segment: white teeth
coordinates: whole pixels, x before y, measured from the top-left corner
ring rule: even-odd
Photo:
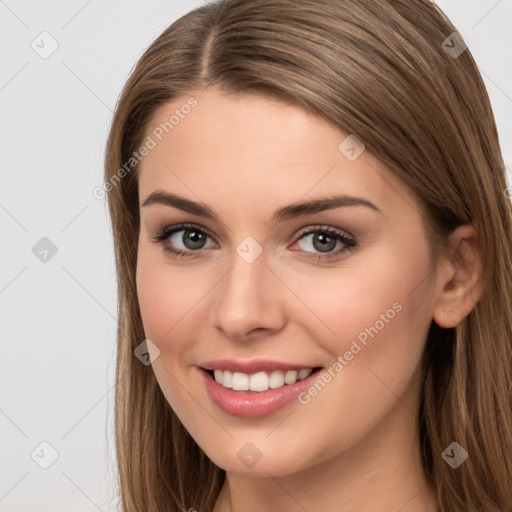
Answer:
[[[281,387],[284,385],[284,373],[281,371],[274,371],[270,374],[269,381],[269,387],[273,389]]]
[[[300,370],[298,374],[298,379],[300,380],[304,379],[309,376],[312,372],[312,369],[302,369],[304,370]]]
[[[269,373],[263,372],[259,372],[251,375],[239,372],[223,371],[215,368],[214,373],[215,381],[227,388],[231,388],[235,390],[263,392],[269,389],[275,389],[287,385],[293,384],[298,381],[306,378],[312,373],[313,369],[305,369],[298,371],[293,370],[285,371],[276,370]]]
[[[233,373],[230,371],[226,371],[222,372],[221,370],[217,370],[222,373],[220,374],[222,375],[221,379],[217,380],[217,382],[221,382],[223,386],[227,388],[231,388],[233,387],[232,383],[233,379]]]
[[[298,372],[293,370],[291,370],[286,372],[284,379],[285,384],[292,384],[296,382],[297,380]]]
[[[249,388],[249,375],[242,373],[238,372],[234,372],[233,374],[232,381],[232,388],[235,390],[248,390]]]
[[[268,375],[264,372],[260,372],[255,374],[250,375],[249,384],[249,390],[254,391],[266,391],[268,388]]]

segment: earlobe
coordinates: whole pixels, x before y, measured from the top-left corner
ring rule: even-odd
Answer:
[[[482,295],[483,286],[481,253],[477,230],[471,225],[458,226],[450,236],[450,242],[451,246],[449,260],[445,259],[440,263],[441,267],[438,272],[439,286],[440,291],[434,305],[433,312],[433,319],[439,327],[450,328],[457,326],[472,310]]]

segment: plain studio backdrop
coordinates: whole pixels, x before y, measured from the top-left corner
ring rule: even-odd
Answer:
[[[116,311],[116,286],[112,239],[105,201],[94,197],[93,190],[102,184],[104,147],[115,103],[129,72],[146,47],[174,20],[203,3],[198,1],[73,0],[68,1],[0,0],[2,61],[0,74],[1,128],[2,141],[0,215],[2,230],[0,292],[1,305],[0,512],[111,512],[117,510],[116,499],[113,424]],[[439,4],[465,39],[481,71],[493,105],[505,159],[512,184],[512,69],[509,52],[512,47],[512,0],[439,0]]]

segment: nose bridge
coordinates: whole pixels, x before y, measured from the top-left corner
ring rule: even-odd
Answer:
[[[230,262],[230,269],[224,279],[219,283],[214,305],[211,310],[212,324],[222,330],[227,336],[239,338],[258,328],[274,329],[279,327],[281,320],[281,311],[277,302],[277,295],[273,289],[278,284],[267,267],[267,262],[262,251],[255,252],[256,248],[251,240],[241,243],[233,253]]]

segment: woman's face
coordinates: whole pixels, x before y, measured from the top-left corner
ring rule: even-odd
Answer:
[[[141,164],[139,182],[141,224],[138,249],[137,287],[145,335],[158,349],[152,367],[164,395],[188,431],[213,462],[226,470],[240,473],[286,475],[353,453],[358,446],[392,446],[391,432],[410,437],[416,417],[421,379],[420,366],[437,288],[417,202],[403,183],[352,137],[299,107],[254,95],[235,96],[210,88],[162,106],[146,131],[148,152]],[[207,370],[216,370],[218,384]],[[169,249],[184,252],[183,256],[172,254]],[[154,240],[164,230],[163,241]]]

